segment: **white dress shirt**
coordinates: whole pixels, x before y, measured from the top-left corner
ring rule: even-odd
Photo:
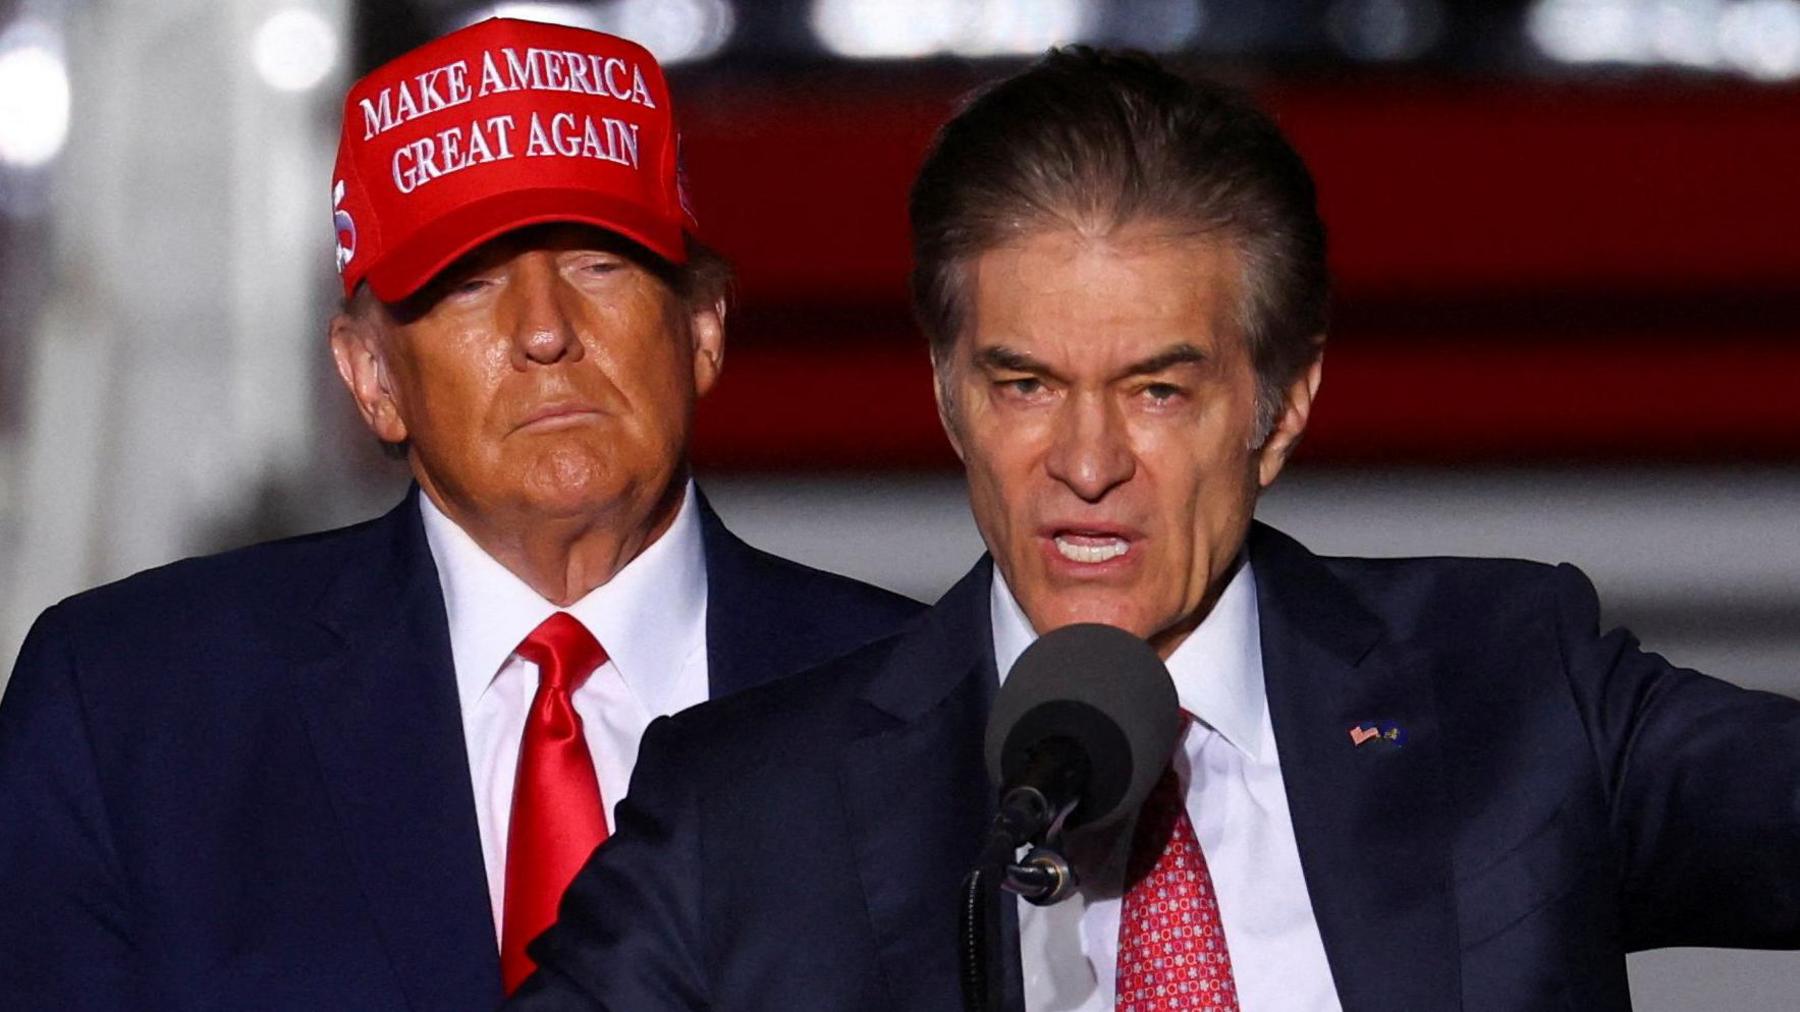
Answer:
[[[422,493],[420,500],[426,534],[443,592],[485,866],[498,939],[504,898],[506,850],[515,775],[526,715],[538,683],[537,666],[514,653],[516,647],[539,624],[558,610],[568,611],[594,635],[609,657],[572,695],[598,775],[609,828],[613,825],[613,807],[624,797],[643,731],[652,720],[702,702],[709,696],[705,630],[707,582],[695,489],[690,481],[671,527],[606,583],[561,610],[492,558]]]
[[[1210,613],[1166,661],[1184,709],[1195,716],[1175,759],[1185,787],[1186,807],[1211,873],[1241,1007],[1246,1012],[1336,1012],[1340,1007],[1301,869],[1265,693],[1254,576],[1247,561],[1241,564]],[[1026,1008],[1031,1012],[1100,1012],[1113,1009],[1122,886],[1131,826],[1127,825],[1070,859],[1088,871],[1076,896],[1052,907],[1038,907],[1019,899]],[[996,661],[1002,678],[1037,635],[996,569],[990,602]]]

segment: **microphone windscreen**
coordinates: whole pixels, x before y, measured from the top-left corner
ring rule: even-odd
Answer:
[[[1052,737],[1070,738],[1087,755],[1091,769],[1090,778],[1064,828],[1102,827],[1140,807],[1165,767],[1183,728],[1178,696],[1166,666],[1147,642],[1109,624],[1086,623],[1063,627],[1042,636],[1023,652],[998,691],[984,738],[987,767],[993,782],[1003,788],[1019,776],[1036,745]]]

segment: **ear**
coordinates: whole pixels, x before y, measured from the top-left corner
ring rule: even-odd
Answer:
[[[395,398],[377,324],[345,313],[337,313],[328,325],[332,353],[339,376],[349,391],[365,424],[375,436],[383,442],[397,444],[407,441],[408,433]]]
[[[726,301],[721,297],[708,306],[690,311],[690,331],[694,352],[694,376],[696,395],[703,396],[712,388],[722,373],[724,353],[724,325],[726,313]]]
[[[1312,362],[1289,386],[1284,395],[1284,404],[1273,430],[1258,452],[1259,486],[1266,489],[1275,481],[1289,456],[1297,446],[1308,422],[1312,405],[1322,382],[1324,346],[1321,338]]]
[[[940,423],[954,451],[960,460],[966,460],[954,414],[954,408],[948,386],[954,382],[953,365],[936,354],[932,357],[934,398]],[[954,356],[953,348],[945,357]]]

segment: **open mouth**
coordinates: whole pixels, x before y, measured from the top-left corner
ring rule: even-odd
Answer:
[[[1114,535],[1068,532],[1059,532],[1052,538],[1058,553],[1064,558],[1077,563],[1094,564],[1106,562],[1126,555],[1130,549],[1130,543],[1127,539]]]

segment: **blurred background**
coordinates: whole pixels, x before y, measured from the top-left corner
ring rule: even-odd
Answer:
[[[981,551],[931,405],[927,356],[905,309],[905,190],[931,132],[968,88],[1059,42],[1133,46],[1249,88],[1275,113],[1315,171],[1332,240],[1337,293],[1325,388],[1305,447],[1260,514],[1324,553],[1508,555],[1579,563],[1599,584],[1608,615],[1675,660],[1750,685],[1800,695],[1800,40],[1800,0],[1274,0],[1258,4],[1202,0],[658,0],[485,4],[450,0],[0,0],[0,673],[38,611],[72,592],[183,556],[362,519],[393,504],[408,480],[362,430],[328,365],[323,326],[335,303],[328,184],[343,91],[355,76],[428,38],[495,13],[585,25],[639,39],[671,67],[702,232],[741,272],[725,379],[701,410],[695,466],[727,521],[760,545],[930,600]],[[1800,955],[1671,951],[1633,957],[1634,991],[1641,1009],[1792,1009],[1800,992]]]

